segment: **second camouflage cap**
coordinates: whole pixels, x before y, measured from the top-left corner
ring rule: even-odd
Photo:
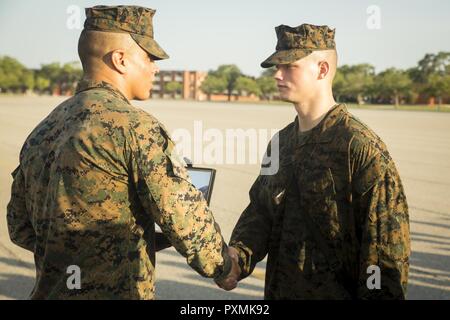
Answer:
[[[268,68],[280,64],[289,64],[305,57],[317,50],[322,50],[335,49],[335,43],[334,38],[335,34],[335,30],[331,29],[327,26],[319,26],[308,24],[303,24],[297,27],[292,27],[285,25],[280,25],[275,28],[278,41],[277,43],[276,50],[271,56],[261,63],[261,67]]]
[[[86,15],[86,20],[84,26],[84,30],[91,30],[129,33],[131,37],[135,40],[138,45],[157,60],[170,58],[154,39],[153,23],[152,20],[156,10],[138,6],[93,6],[95,7],[85,9]]]

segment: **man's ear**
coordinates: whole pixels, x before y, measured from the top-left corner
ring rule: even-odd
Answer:
[[[121,74],[125,74],[127,71],[127,62],[125,58],[125,51],[121,49],[118,49],[111,52],[110,57],[111,64],[114,68],[115,70]]]
[[[319,70],[318,79],[324,79],[326,77],[330,70],[330,66],[328,62],[326,61],[320,61],[318,64]]]

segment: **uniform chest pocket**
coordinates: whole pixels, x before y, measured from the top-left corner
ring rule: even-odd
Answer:
[[[331,196],[336,194],[334,179],[330,169],[328,168],[322,172],[317,178],[313,178],[309,181],[305,181],[305,186],[301,189],[305,190],[305,193],[313,197],[316,196]]]
[[[301,204],[303,210],[310,218],[321,230],[324,236],[328,239],[334,239],[340,230],[340,225],[338,215],[337,196],[333,176],[330,169],[328,168],[322,171],[316,178],[309,181],[305,181],[304,184],[300,190]]]

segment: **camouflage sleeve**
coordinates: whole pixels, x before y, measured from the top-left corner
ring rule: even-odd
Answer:
[[[25,186],[23,173],[19,166],[12,174],[14,180],[13,181],[11,193],[11,199],[7,207],[7,224],[10,237],[13,243],[27,250],[34,252],[35,243],[36,237],[35,232],[31,223],[29,214],[26,207],[25,200]]]
[[[387,153],[376,154],[362,170],[355,182],[355,186],[358,196],[356,200],[358,215],[360,219],[361,233],[360,270],[357,294],[359,299],[405,299],[409,266],[410,247],[408,206],[401,181],[393,161]],[[371,266],[379,267],[380,287],[376,286],[376,278],[371,276],[377,273],[376,269],[367,269]]]
[[[174,151],[174,144],[164,129],[156,123],[144,125],[142,121],[140,126],[135,128],[134,142],[136,146],[131,148],[133,152],[134,172],[138,196],[145,210],[154,214],[153,218],[168,239],[178,252],[187,258],[187,263],[202,276],[214,278],[219,280],[231,272],[231,260],[228,254],[228,247],[224,241],[219,228],[201,192],[193,186],[183,162],[179,160]]]
[[[260,200],[259,193],[261,190],[260,182],[261,176],[259,176],[251,188],[249,193],[250,199],[250,203],[241,215],[232,233],[230,245],[238,250],[240,267],[242,272],[241,279],[250,275],[253,271],[257,263],[264,259],[268,251],[270,233],[272,228],[272,220],[266,208]]]

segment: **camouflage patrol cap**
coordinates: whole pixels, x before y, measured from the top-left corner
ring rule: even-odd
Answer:
[[[327,26],[319,26],[308,24],[303,24],[297,27],[292,27],[285,25],[280,25],[275,28],[278,41],[276,48],[276,52],[269,57],[265,61],[261,63],[261,67],[268,68],[280,64],[288,64],[294,62],[307,56],[314,51],[335,49],[335,43],[334,39],[335,33],[335,29],[331,29]]]
[[[170,58],[154,39],[153,24],[152,19],[156,11],[152,9],[138,6],[124,6],[96,6],[85,9],[86,15],[86,20],[84,26],[84,30],[92,30],[114,32],[125,33],[129,33],[131,37],[135,40],[138,45],[157,60]]]

